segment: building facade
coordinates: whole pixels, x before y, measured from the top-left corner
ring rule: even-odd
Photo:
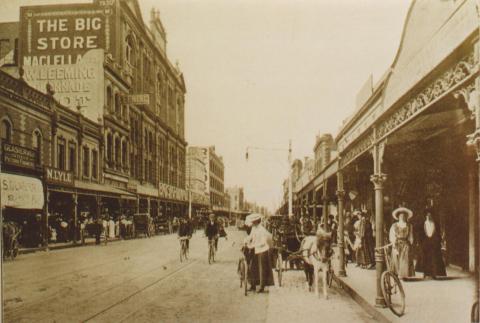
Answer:
[[[244,211],[244,191],[243,187],[229,187],[231,188],[227,188],[227,193],[229,194],[230,198],[230,203],[231,207],[230,210],[234,212],[239,211]]]
[[[208,177],[208,181],[210,197],[210,202],[213,210],[216,211],[223,212],[227,211],[226,207],[225,198],[224,177],[224,173],[225,167],[224,168],[223,158],[217,154],[215,150],[215,146],[209,146],[208,149],[208,160],[209,166]]]
[[[94,1],[84,4],[28,6],[20,8],[20,22],[1,24],[0,59],[3,79],[5,90],[16,84],[24,91],[23,106],[18,104],[3,105],[0,110],[3,136],[16,145],[30,149],[39,144],[43,152],[39,158],[39,167],[53,167],[73,181],[47,183],[47,189],[54,196],[45,203],[49,213],[55,209],[65,210],[63,206],[54,204],[68,199],[62,195],[57,198],[55,194],[70,194],[76,206],[68,217],[75,213],[89,214],[95,218],[106,212],[116,219],[122,214],[132,214],[136,212],[148,212],[155,218],[186,214],[188,200],[186,185],[186,146],[184,125],[186,88],[181,70],[170,62],[166,54],[166,33],[157,11],[152,10],[148,26],[143,20],[138,2],[134,0]],[[39,119],[34,128],[39,140],[31,142],[29,122]],[[78,192],[91,192],[89,196],[82,197]],[[32,114],[37,116],[31,120],[26,117]]]

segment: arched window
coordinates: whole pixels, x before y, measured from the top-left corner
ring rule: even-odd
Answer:
[[[32,135],[32,147],[37,153],[37,159],[39,163],[41,160],[42,142],[42,135],[40,131],[41,130],[35,129]]]
[[[113,160],[113,155],[112,157],[113,151],[113,142],[112,135],[109,133],[107,136],[107,143],[106,147],[107,151],[107,159],[109,167],[111,167]]]
[[[125,60],[132,66],[134,66],[135,60],[135,44],[134,39],[132,35],[128,35],[125,41],[126,46],[125,47]]]
[[[111,86],[107,86],[106,92],[107,100],[107,107],[108,111],[113,111],[113,95]]]
[[[1,127],[0,132],[2,141],[4,141],[10,143],[12,140],[12,126],[10,122],[6,119],[3,119],[1,123]]]

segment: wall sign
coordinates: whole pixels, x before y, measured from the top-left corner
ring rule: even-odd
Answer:
[[[2,145],[2,153],[3,161],[5,164],[31,169],[35,169],[37,159],[37,155],[36,151],[16,145],[11,144],[4,142]]]

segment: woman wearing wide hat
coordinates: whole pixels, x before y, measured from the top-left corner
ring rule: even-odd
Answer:
[[[253,248],[255,253],[251,269],[252,274],[251,285],[251,290],[255,291],[257,285],[260,285],[259,293],[264,292],[265,286],[274,286],[273,271],[269,255],[269,251],[271,242],[271,235],[261,224],[261,214],[253,214],[248,217],[248,222],[252,224],[252,229],[247,240],[249,246]]]
[[[390,229],[389,237],[390,241],[393,245],[392,252],[392,260],[396,271],[400,279],[402,279],[415,276],[415,272],[413,264],[413,258],[411,252],[413,241],[413,231],[412,226],[407,222],[413,217],[413,212],[405,207],[401,207],[392,212],[392,216],[397,222],[393,223]]]

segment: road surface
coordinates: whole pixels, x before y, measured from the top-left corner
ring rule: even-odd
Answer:
[[[330,300],[319,299],[306,290],[302,272],[290,271],[285,274],[282,288],[271,287],[268,293],[243,295],[236,271],[240,245],[245,233],[231,229],[228,240],[221,239],[216,263],[209,265],[207,261],[207,243],[201,232],[195,234],[191,242],[190,259],[182,264],[179,260],[179,242],[174,235],[116,242],[107,245],[73,248],[19,256],[14,262],[4,262],[4,321],[9,322],[374,322],[371,318],[343,292],[335,288],[330,289]]]

